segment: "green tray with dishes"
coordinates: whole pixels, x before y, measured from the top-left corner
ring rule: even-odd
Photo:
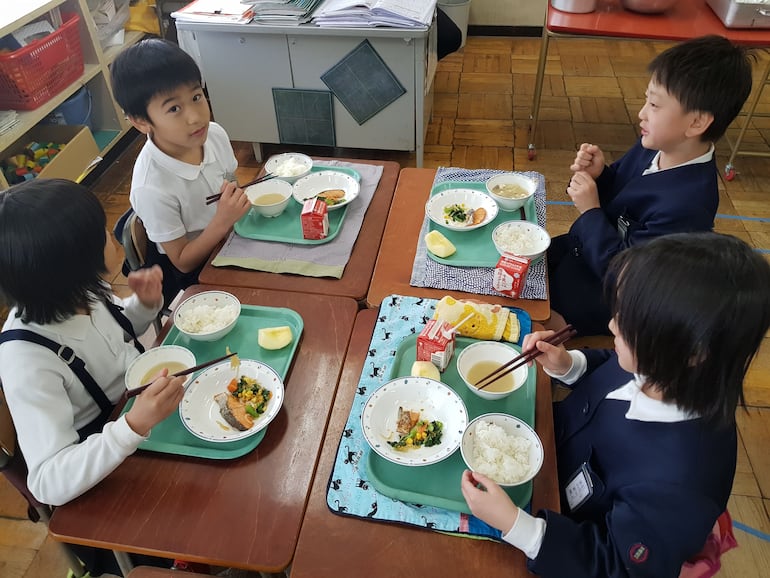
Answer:
[[[181,332],[173,325],[161,345],[176,345],[184,347],[193,352],[198,363],[225,355],[227,346],[241,358],[257,360],[270,366],[285,380],[298,346],[304,325],[301,316],[291,309],[248,305],[242,305],[241,314],[235,327],[222,339],[210,342],[192,340]],[[182,423],[179,412],[175,411],[167,418],[152,429],[149,437],[140,444],[139,449],[156,452],[214,459],[232,459],[242,456],[256,448],[265,436],[268,428],[241,440],[217,443],[203,440],[193,435]],[[259,346],[257,338],[259,328],[290,325],[294,337],[291,344],[279,350],[266,350]],[[122,414],[129,410],[133,403],[132,398],[123,409]]]
[[[429,257],[435,261],[447,265],[461,267],[495,267],[499,260],[500,256],[492,240],[492,232],[497,225],[512,220],[521,220],[520,211],[507,212],[499,210],[497,216],[491,222],[484,226],[470,231],[453,231],[436,224],[429,220],[429,231],[438,230],[456,247],[456,252],[449,257],[443,258],[437,256],[426,250]],[[459,188],[470,189],[487,193],[485,182],[447,181],[434,186],[431,191],[430,196],[446,190]],[[538,224],[534,195],[526,201],[523,208],[527,221]]]
[[[327,237],[317,240],[303,238],[300,216],[302,205],[292,198],[283,213],[277,217],[264,217],[252,209],[233,226],[236,234],[250,239],[285,243],[313,245],[327,243],[334,239],[340,231],[348,209],[347,205],[336,210],[328,212],[329,227]],[[329,170],[341,172],[349,175],[360,182],[361,178],[360,174],[353,169],[345,167],[319,166],[315,165],[311,168],[311,172],[316,172]]]
[[[381,457],[371,450],[367,451],[365,464],[369,480],[374,488],[383,495],[405,502],[438,507],[458,512],[471,513],[461,493],[460,486],[462,472],[467,469],[459,448],[451,456],[440,462],[425,466],[413,467],[396,464]],[[457,392],[466,405],[469,421],[484,413],[506,413],[521,419],[534,428],[536,388],[536,369],[530,368],[526,383],[512,394],[500,400],[484,400],[468,390],[457,371],[456,360],[460,351],[478,340],[457,336],[455,352],[450,363],[441,376],[441,381]],[[405,338],[397,349],[393,363],[387,379],[410,375],[411,366],[416,358],[417,335]],[[504,489],[513,501],[522,508],[530,502],[532,493],[532,480],[524,484]],[[520,347],[513,345],[519,352]]]

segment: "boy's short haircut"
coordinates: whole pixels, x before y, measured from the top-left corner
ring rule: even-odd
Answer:
[[[115,97],[125,114],[136,119],[149,121],[147,114],[147,107],[151,99],[157,95],[169,93],[181,86],[202,85],[202,78],[200,70],[194,59],[177,45],[166,40],[151,38],[142,41],[123,50],[116,58],[111,67],[111,78]]]
[[[660,237],[642,245],[637,245],[617,255],[612,262],[606,278],[606,295],[620,334],[636,356],[636,371],[659,388],[665,400],[676,402],[680,409],[697,414],[715,424],[731,424],[738,402],[744,403],[742,385],[747,368],[770,326],[770,265],[762,256],[737,237],[709,232],[674,234]]]
[[[38,178],[15,185],[0,194],[0,292],[9,305],[18,307],[18,315],[23,321],[45,324],[64,320],[90,306],[93,301],[111,299],[111,289],[101,278],[107,272],[104,255],[106,236],[106,216],[98,199],[85,187],[68,180]]]
[[[699,111],[711,113],[714,121],[701,136],[702,141],[717,141],[740,111],[752,89],[752,61],[755,56],[750,49],[733,44],[722,36],[708,35],[680,43],[666,50],[653,59],[648,68],[653,80],[678,100],[685,112]]]

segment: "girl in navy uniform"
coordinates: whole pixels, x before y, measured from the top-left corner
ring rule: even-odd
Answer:
[[[609,328],[615,338],[615,351],[568,350],[541,341],[552,332],[536,332],[524,338],[523,349],[535,345],[543,354],[537,359],[547,373],[573,390],[566,399],[554,405],[554,423],[562,512],[540,511],[533,516],[515,506],[499,486],[484,475],[465,471],[461,484],[464,497],[475,515],[503,532],[503,540],[521,549],[529,559],[529,570],[545,577],[677,577],[684,562],[699,553],[717,519],[726,509],[736,467],[737,440],[735,414],[738,403],[743,404],[742,382],[748,366],[770,325],[770,263],[739,239],[713,233],[667,235],[619,254],[611,263],[608,287],[612,314]]]

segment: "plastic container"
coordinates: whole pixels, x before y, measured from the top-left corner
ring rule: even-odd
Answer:
[[[575,13],[589,13],[595,11],[597,6],[598,0],[550,0],[552,7],[564,12]]]
[[[44,124],[75,125],[86,125],[93,132],[92,113],[92,97],[90,91],[84,86],[58,107],[49,115],[43,120]]]
[[[80,43],[79,18],[77,14],[69,14],[61,27],[46,37],[7,54],[0,54],[0,109],[33,110],[51,99],[83,74],[84,66]]]
[[[437,4],[457,26],[460,30],[462,39],[460,48],[464,47],[466,42],[471,0],[438,0]]]

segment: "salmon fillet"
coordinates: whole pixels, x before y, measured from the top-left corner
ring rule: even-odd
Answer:
[[[253,417],[246,412],[245,408],[245,404],[235,397],[225,392],[214,395],[214,399],[220,407],[220,413],[227,423],[234,428],[240,431],[246,431],[252,427],[254,423]]]

